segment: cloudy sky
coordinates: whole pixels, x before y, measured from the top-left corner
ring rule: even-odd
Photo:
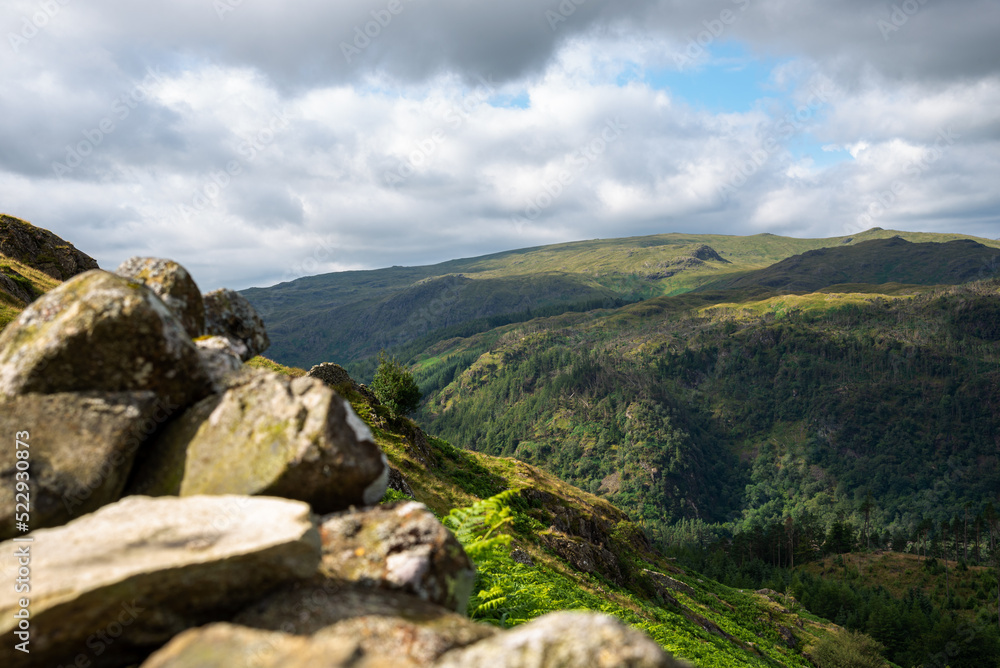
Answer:
[[[55,231],[111,269],[132,254],[171,257],[191,269],[203,288],[263,286],[304,275],[349,269],[422,264],[547,243],[678,231],[805,236],[843,235],[874,227],[1000,236],[1000,4],[995,0],[840,0],[229,0],[174,0],[152,4],[123,0],[3,0],[0,26],[0,210]]]

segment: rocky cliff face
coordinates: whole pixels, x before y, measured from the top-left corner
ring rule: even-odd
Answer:
[[[98,268],[98,264],[93,258],[78,250],[71,244],[49,231],[36,227],[25,221],[6,215],[0,214],[0,254],[37,269],[58,280],[66,280],[80,273]]]
[[[425,506],[412,500],[377,506],[389,483],[390,469],[370,430],[336,390],[314,376],[291,379],[241,364],[268,345],[262,323],[248,304],[234,302],[226,292],[198,298],[196,286],[179,264],[137,257],[114,274],[94,269],[77,275],[33,302],[0,335],[0,430],[21,442],[0,452],[0,517],[0,555],[26,550],[31,576],[30,599],[9,587],[0,588],[0,635],[16,640],[0,646],[0,664],[166,668],[186,666],[495,666],[499,668],[574,666],[666,667],[679,665],[650,638],[603,614],[557,612],[505,633],[462,616],[474,576],[473,565],[456,539]],[[553,532],[574,531],[598,541],[611,528],[565,512],[552,512]],[[613,577],[628,577],[613,555],[589,552],[578,557]],[[31,511],[21,512],[19,494],[31,496]],[[555,502],[547,497],[537,499],[540,509]]]

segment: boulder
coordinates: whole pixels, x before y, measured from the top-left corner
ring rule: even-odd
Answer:
[[[499,633],[495,627],[473,622],[466,617],[411,595],[396,591],[369,588],[358,584],[330,579],[316,579],[285,588],[254,604],[233,618],[234,623],[250,627],[299,635],[350,638],[359,640],[362,651],[376,655],[385,654],[421,665],[429,665],[446,652],[472,644]]]
[[[141,668],[230,668],[234,666],[246,666],[254,668],[415,668],[417,665],[393,655],[389,647],[381,657],[364,654],[358,640],[340,636],[328,637],[303,637],[277,632],[268,632],[225,623],[216,623],[204,627],[188,630],[178,636],[143,663]]]
[[[262,353],[269,347],[270,341],[263,321],[257,312],[247,299],[237,292],[227,289],[221,289],[203,295],[205,310],[205,330],[207,334],[215,336],[224,336],[242,343],[247,349],[242,361],[246,361]]]
[[[220,336],[198,338],[195,342],[203,367],[211,379],[214,388],[217,393],[221,393],[231,385],[231,380],[244,369],[242,359],[246,352],[246,348],[241,342]]]
[[[58,528],[32,532],[33,543],[0,543],[2,554],[12,554],[19,549],[28,550],[31,570],[30,613],[30,654],[32,665],[124,666],[140,660],[186,628],[223,619],[273,589],[314,574],[320,557],[319,538],[307,504],[281,499],[221,496],[217,497],[163,498],[129,497]],[[26,656],[14,648],[20,595],[11,587],[0,588],[0,633],[11,641],[0,644],[0,665],[19,666]]]
[[[100,270],[94,270],[74,277],[33,302],[0,333],[0,395],[43,394],[80,391],[124,392],[129,391],[151,391],[168,403],[186,406],[206,396],[211,390],[210,380],[202,366],[196,347],[178,320],[156,295],[140,283]]]
[[[435,664],[435,668],[565,668],[578,666],[592,668],[682,668],[686,665],[675,660],[648,636],[607,615],[587,612],[556,612],[542,616],[528,623],[465,648],[448,652]]]
[[[344,399],[315,379],[305,377],[292,379],[275,373],[262,371],[242,373],[223,394],[204,399],[171,423],[148,447],[149,456],[137,468],[129,493],[159,495],[236,494],[276,496],[307,501],[319,514],[342,510],[352,505],[372,505],[381,499],[387,487],[388,464],[368,428]]]
[[[0,541],[22,534],[15,525],[15,500],[17,473],[26,467],[31,505],[29,527],[34,530],[60,525],[119,499],[137,453],[145,438],[170,416],[171,408],[149,393],[74,393],[43,395],[30,394],[11,398],[0,398],[0,433],[10,435],[25,432],[20,439],[28,447],[0,447]],[[17,468],[19,450],[28,456],[21,470]]]
[[[464,614],[475,579],[475,568],[459,542],[423,504],[412,501],[381,505],[364,511],[353,510],[325,517],[320,528],[323,546],[321,573],[329,577],[353,581],[363,585],[399,590]]]
[[[309,376],[319,379],[331,387],[335,387],[347,384],[352,385],[356,384],[345,369],[339,365],[332,363],[324,363],[322,364],[313,366],[308,373]]]
[[[98,268],[98,264],[93,258],[78,250],[71,244],[49,231],[35,226],[25,221],[6,215],[0,215],[0,253],[40,271],[58,280],[65,280],[86,271]]]
[[[205,309],[201,292],[190,274],[179,264],[170,260],[155,258],[132,257],[117,268],[116,274],[140,281],[156,294],[175,314],[191,338],[202,337],[205,327]]]

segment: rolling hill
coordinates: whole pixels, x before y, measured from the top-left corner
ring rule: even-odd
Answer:
[[[304,278],[268,288],[255,288],[242,291],[264,317],[274,342],[269,354],[283,363],[305,366],[332,360],[343,364],[359,375],[368,376],[374,370],[370,360],[382,349],[408,356],[446,338],[483,332],[504,324],[527,321],[537,317],[602,308],[609,309],[660,296],[681,294],[700,288],[735,280],[789,258],[812,250],[843,247],[899,237],[915,243],[972,240],[958,235],[897,232],[876,228],[854,236],[825,239],[798,239],[765,234],[750,236],[664,234],[645,237],[584,241],[517,250],[423,267],[395,267],[377,270],[345,272]],[[978,239],[974,242],[998,249],[1000,242]]]

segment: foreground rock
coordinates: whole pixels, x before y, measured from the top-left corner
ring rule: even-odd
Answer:
[[[207,398],[179,417],[149,446],[150,456],[138,467],[130,493],[153,495],[241,494],[276,496],[307,501],[319,514],[342,510],[352,505],[372,505],[381,499],[387,487],[388,466],[370,431],[344,399],[318,381],[310,378],[291,379],[268,371],[241,375],[224,394]]]
[[[201,364],[197,349],[178,320],[152,292],[139,283],[101,270],[94,270],[80,275],[62,284],[34,302],[0,333],[0,395],[41,394],[80,391],[151,391],[168,403],[184,407],[207,395],[211,388],[209,379]]]
[[[358,640],[336,635],[329,637],[319,634],[314,637],[302,637],[279,632],[268,632],[225,623],[218,623],[184,632],[142,664],[142,668],[230,668],[234,666],[251,666],[255,668],[414,668],[416,664],[387,652],[382,656],[373,656],[364,652]]]
[[[499,633],[494,627],[473,622],[465,617],[405,593],[369,588],[357,584],[329,579],[300,584],[281,590],[252,606],[234,618],[233,622],[244,626],[299,635],[329,638],[337,637],[358,640],[362,651],[368,654],[394,657],[423,666],[431,664],[446,652],[472,644]]]
[[[77,393],[42,395],[33,394],[10,398],[0,398],[0,432],[11,437],[20,432],[28,432],[20,438],[26,447],[15,448],[12,440],[10,447],[0,449],[0,541],[20,535],[15,523],[15,503],[18,451],[29,452],[30,480],[30,528],[37,529],[58,526],[119,499],[136,455],[146,436],[169,417],[170,412],[151,392],[139,393]]]
[[[424,505],[415,501],[382,505],[365,511],[351,511],[324,518],[321,528],[324,554],[320,571],[326,576],[353,581],[366,585],[403,591],[464,614],[475,579],[475,569],[461,545]]]
[[[225,336],[241,343],[247,348],[242,361],[246,361],[264,352],[270,345],[269,337],[262,319],[247,299],[235,291],[227,289],[220,289],[204,295],[205,317],[205,330],[207,334],[215,336]]]
[[[683,668],[685,664],[676,661],[649,637],[609,616],[586,612],[555,612],[466,648],[446,653],[434,668],[566,668],[570,667],[607,668]]]
[[[123,666],[141,659],[185,629],[222,618],[278,586],[314,574],[319,560],[319,539],[307,505],[288,500],[224,496],[154,499],[132,496],[59,528],[35,531],[30,545],[32,578],[30,599],[31,665]],[[23,665],[24,655],[14,648],[15,611],[20,609],[13,586],[0,589],[0,634],[9,640],[0,646],[0,665]],[[25,544],[0,543],[3,554],[11,554]]]
[[[224,392],[231,384],[232,379],[244,369],[242,360],[247,348],[240,342],[220,336],[202,337],[195,341],[203,367],[211,379],[214,388],[217,393]]]
[[[201,292],[190,274],[179,264],[170,260],[154,258],[133,257],[121,264],[115,271],[118,275],[140,281],[156,294],[171,310],[178,318],[190,337],[194,339],[203,335],[205,327],[205,309]]]
[[[0,215],[0,253],[40,271],[58,280],[66,280],[80,273],[98,268],[98,264],[93,258],[78,250],[71,244],[49,231],[35,226],[25,221],[6,215]]]

